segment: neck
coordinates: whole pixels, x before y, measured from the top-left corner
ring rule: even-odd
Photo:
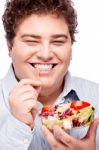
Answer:
[[[53,104],[56,100],[58,96],[59,96],[63,89],[63,85],[61,85],[58,89],[54,90],[53,89],[49,90],[43,92],[45,93],[42,92],[39,96],[38,98],[43,105],[53,105]]]

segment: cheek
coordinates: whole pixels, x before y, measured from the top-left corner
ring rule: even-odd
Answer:
[[[11,57],[13,61],[14,62],[18,62],[16,63],[26,61],[29,56],[29,54],[26,50],[22,51],[24,50],[22,49],[18,47],[18,48],[13,49],[11,53]]]
[[[17,52],[15,51],[11,53],[13,54],[11,56],[13,65],[17,67],[17,70],[25,60],[24,54],[23,56],[20,52],[19,54],[17,50]]]
[[[63,63],[68,64],[70,62],[72,54],[71,51],[67,52],[66,53],[66,49],[63,54],[62,52],[60,55],[60,57],[63,62]]]
[[[60,48],[58,52],[58,49],[57,52],[58,56],[61,61],[61,62],[66,63],[70,62],[72,53],[72,50],[71,43],[65,43],[67,44],[63,45],[64,46]]]
[[[31,54],[32,51],[31,48],[22,42],[17,41],[19,42],[16,43],[15,41],[14,47],[13,45],[11,52],[12,50],[11,55],[11,57],[14,59],[18,59],[20,62],[21,58],[23,60],[28,59],[28,58]]]

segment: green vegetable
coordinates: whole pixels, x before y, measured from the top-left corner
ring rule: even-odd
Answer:
[[[94,107],[89,107],[91,106],[84,108],[80,110],[78,115],[79,117],[79,122],[83,123],[82,124],[82,125],[87,126],[88,125],[93,121],[95,109]]]

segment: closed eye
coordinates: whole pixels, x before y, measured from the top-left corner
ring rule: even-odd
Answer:
[[[61,40],[63,41],[59,40],[57,41],[52,41],[52,44],[61,46],[62,45],[66,43],[66,41]]]
[[[29,45],[37,45],[39,42],[40,41],[30,40],[26,40],[25,42]]]

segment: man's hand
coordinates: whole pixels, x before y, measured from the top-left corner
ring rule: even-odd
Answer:
[[[86,135],[83,139],[79,140],[74,138],[63,131],[60,127],[56,126],[53,131],[55,133],[53,134],[44,126],[42,126],[42,130],[51,147],[52,149],[53,150],[89,150],[87,149],[92,150],[96,150],[96,132],[97,126],[99,123],[99,119],[95,119],[93,123],[90,126],[88,131]],[[55,135],[57,136],[54,136]]]
[[[36,113],[37,107],[37,101],[38,95],[41,89],[41,82],[38,80],[26,79],[22,79],[14,89],[10,92],[9,96],[9,100],[10,108],[12,115],[18,119],[19,120],[28,125],[32,128],[34,127],[34,121]]]

